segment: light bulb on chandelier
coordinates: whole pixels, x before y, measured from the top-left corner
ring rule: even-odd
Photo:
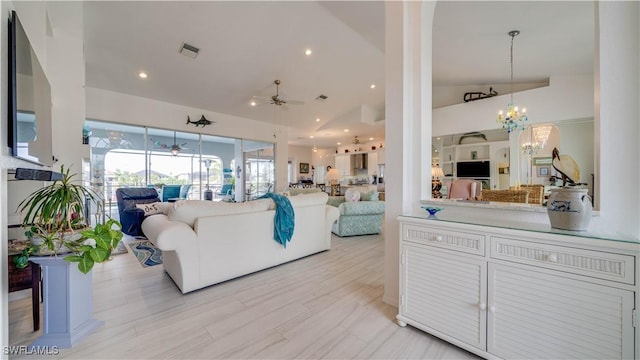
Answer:
[[[500,110],[498,114],[497,121],[500,125],[510,133],[520,127],[524,131],[524,124],[528,119],[526,112],[526,107],[519,110],[518,106],[514,106],[513,95],[513,43],[514,37],[521,33],[517,30],[512,30],[507,35],[511,36],[510,59],[511,70],[510,75],[510,101],[506,113]]]

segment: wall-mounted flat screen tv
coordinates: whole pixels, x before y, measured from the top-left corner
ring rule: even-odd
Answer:
[[[456,162],[457,170],[456,176],[466,178],[490,178],[490,161],[471,161],[469,162]]]
[[[7,116],[8,122],[8,146],[11,150],[11,155],[27,161],[39,164],[48,165],[53,164],[52,147],[52,115],[51,88],[41,65],[37,58],[24,29],[15,11],[12,11],[8,23],[8,112]]]

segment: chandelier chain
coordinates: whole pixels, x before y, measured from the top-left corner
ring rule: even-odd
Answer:
[[[513,62],[513,49],[514,37],[518,34],[514,32],[510,32],[511,37],[510,56],[510,103],[513,104]]]

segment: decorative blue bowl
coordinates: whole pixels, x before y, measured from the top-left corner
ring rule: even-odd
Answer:
[[[442,208],[432,207],[422,207],[432,216],[433,216],[438,212],[442,210]]]

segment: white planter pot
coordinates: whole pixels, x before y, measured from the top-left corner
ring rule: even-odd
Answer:
[[[588,190],[583,188],[563,188],[559,189],[552,189],[547,204],[547,211],[550,219],[551,227],[566,230],[587,230],[592,216],[592,207],[591,198],[587,195]]]
[[[56,257],[52,256],[44,257],[31,257],[30,260],[42,266],[43,288],[43,333],[31,346],[56,346],[60,348],[70,348],[104,323],[93,318],[93,302],[92,271],[85,275],[78,270],[77,263],[69,263],[62,258],[66,255],[60,255]]]

